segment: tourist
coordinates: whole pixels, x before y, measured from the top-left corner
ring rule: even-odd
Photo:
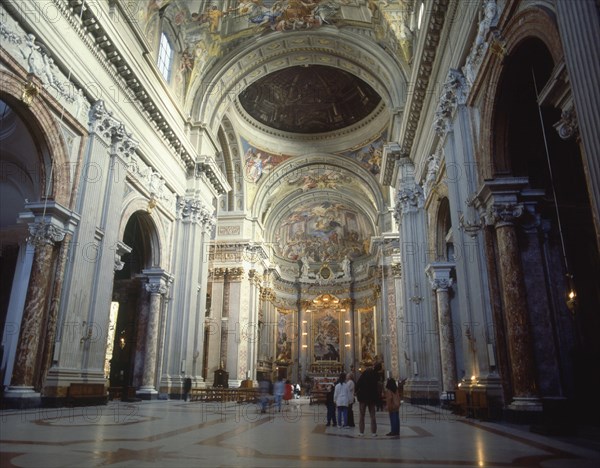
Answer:
[[[381,363],[376,363],[374,368],[368,368],[360,377],[356,383],[355,391],[359,404],[359,436],[363,436],[365,428],[365,416],[366,410],[368,407],[370,418],[370,423],[372,436],[375,437],[377,432],[377,427],[375,406],[380,396],[378,390],[379,371],[381,370]]]
[[[348,427],[347,414],[348,405],[350,401],[350,397],[348,389],[348,386],[345,381],[346,379],[346,374],[342,372],[336,385],[334,391],[334,400],[337,407],[337,416],[338,428]]]
[[[399,416],[399,412],[401,401],[399,390],[395,380],[392,378],[388,378],[385,390],[385,398],[386,408],[389,414],[391,430],[386,436],[399,436],[400,423]]]

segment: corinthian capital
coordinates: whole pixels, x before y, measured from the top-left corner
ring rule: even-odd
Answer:
[[[150,282],[145,284],[145,288],[149,293],[154,294],[158,294],[163,295],[167,293],[168,289],[167,285],[161,281],[162,282]]]
[[[515,223],[515,221],[523,215],[525,210],[524,205],[520,203],[497,203],[499,204],[494,204],[489,208],[486,216],[487,224],[497,227]]]
[[[565,140],[569,139],[577,133],[578,128],[577,117],[576,119],[575,109],[572,107],[562,112],[561,118],[554,126],[559,135],[561,139]]]
[[[465,77],[460,70],[454,69],[450,69],[445,82],[443,86],[438,105],[434,118],[434,129],[439,136],[444,136],[449,129],[452,116],[459,104],[464,104],[467,92],[467,85]]]
[[[31,224],[29,227],[30,236],[27,238],[27,242],[35,246],[50,245],[54,245],[58,242],[62,242],[65,238],[66,232],[54,225],[42,222],[42,223]]]
[[[437,292],[438,291],[445,291],[449,289],[452,285],[453,283],[453,279],[451,278],[438,278],[434,279],[431,279],[430,282],[432,289]]]
[[[395,212],[395,216],[398,222],[400,217],[405,215],[411,212],[415,212],[424,207],[424,195],[423,190],[420,185],[415,185],[412,187],[402,189],[397,192]]]

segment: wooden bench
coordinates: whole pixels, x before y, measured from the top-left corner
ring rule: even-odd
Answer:
[[[68,389],[67,400],[72,405],[90,405],[107,404],[108,398],[108,394],[104,384],[102,383],[71,383]]]
[[[190,394],[190,401],[210,402],[215,401],[224,403],[228,402],[247,403],[254,403],[258,401],[259,394],[259,390],[255,388],[233,388],[210,387],[206,388],[199,388],[191,389]]]

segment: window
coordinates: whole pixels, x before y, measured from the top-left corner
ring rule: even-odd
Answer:
[[[173,48],[166,34],[162,32],[160,42],[158,58],[158,68],[161,73],[167,82],[170,78],[173,58]]]

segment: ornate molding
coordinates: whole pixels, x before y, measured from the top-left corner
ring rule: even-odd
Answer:
[[[114,117],[112,112],[107,110],[103,101],[98,99],[90,109],[89,114],[89,127],[90,133],[94,133],[101,137],[105,142],[111,146],[111,152],[119,156],[125,160],[129,160],[139,146],[139,142],[133,139],[132,135],[126,131],[125,126],[118,120]]]
[[[486,39],[491,28],[497,24],[500,14],[500,12],[495,0],[487,0],[481,5],[477,34],[472,46],[469,54],[462,69],[469,91],[472,87],[490,44]],[[501,43],[498,39],[493,39],[497,42],[494,46],[494,50],[498,50],[498,48]]]
[[[227,193],[230,188],[228,183],[222,176],[221,172],[215,160],[211,157],[204,157],[204,161],[198,161],[195,166],[194,176],[197,180],[203,177],[203,176],[207,178],[215,190],[219,195]]]
[[[438,46],[441,36],[441,32],[449,9],[448,0],[433,0],[428,7],[430,9],[429,22],[420,32],[426,34],[422,55],[418,58],[418,70],[416,74],[416,79],[411,94],[411,98],[408,104],[406,124],[402,146],[402,150],[404,154],[409,155],[411,151],[418,127],[424,102],[426,97],[434,61],[437,53]],[[382,183],[390,186],[390,181],[385,177]]]
[[[125,264],[121,259],[122,256],[131,252],[133,249],[121,241],[117,241],[117,246],[115,250],[115,260],[114,271],[118,271],[122,270]]]
[[[391,266],[391,271],[392,275],[396,278],[400,278],[402,275],[402,267],[400,263],[392,263]]]
[[[456,69],[450,69],[443,86],[433,121],[433,126],[434,130],[442,139],[450,129],[452,117],[456,109],[459,104],[464,104],[466,100],[467,90],[467,82],[462,72]]]

